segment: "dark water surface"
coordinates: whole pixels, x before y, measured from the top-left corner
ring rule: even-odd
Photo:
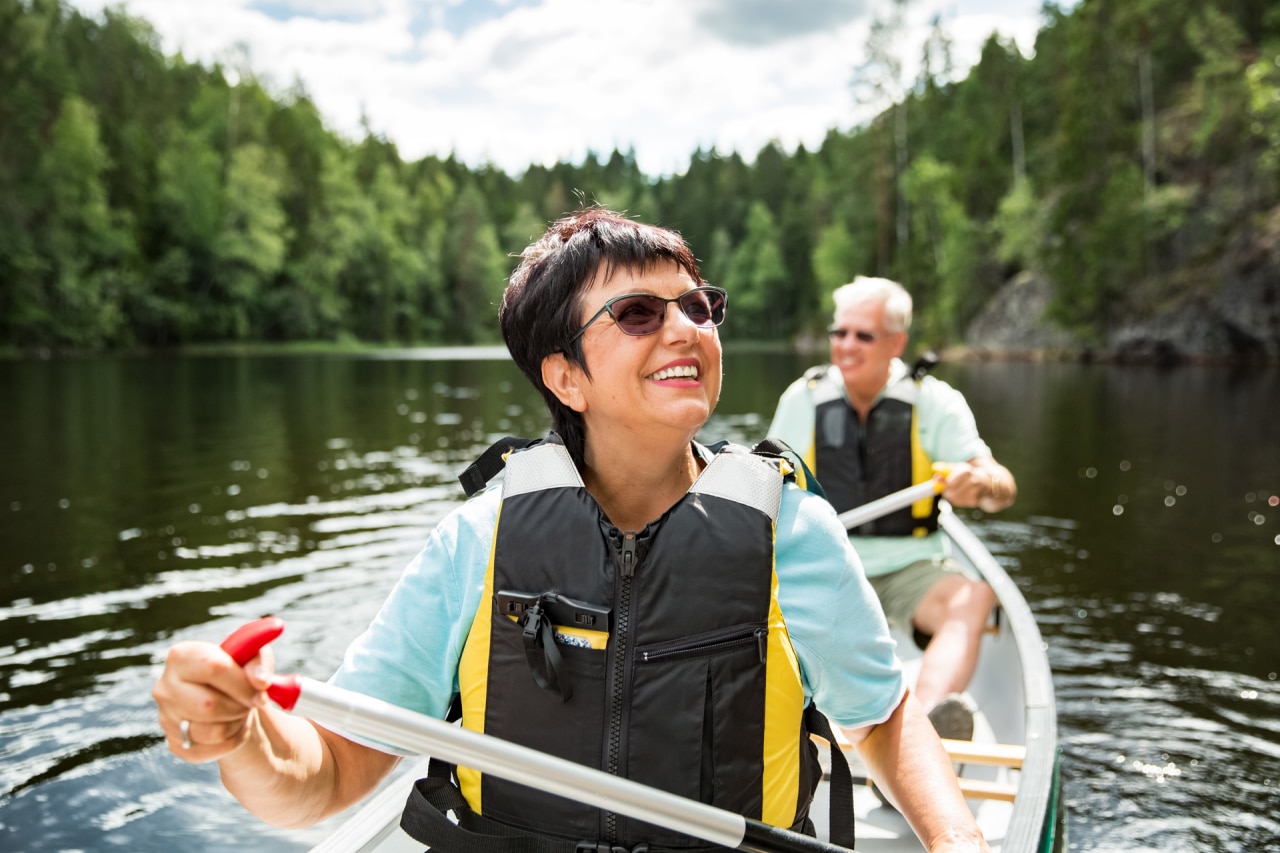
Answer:
[[[274,612],[289,626],[275,646],[279,669],[326,678],[430,530],[461,497],[454,477],[478,451],[502,434],[542,434],[548,423],[540,400],[500,352],[414,352],[375,357],[298,356],[0,362],[0,844],[0,850],[304,850],[326,832],[271,830],[250,817],[221,789],[214,766],[190,766],[173,759],[162,742],[149,692],[166,648],[177,639],[219,639],[247,619]],[[1280,372],[1274,369],[1088,367],[1075,365],[944,364],[937,373],[967,393],[987,440],[1020,481],[1018,505],[996,517],[971,514],[975,530],[1010,571],[1037,615],[1054,669],[1072,850],[1280,850],[1280,497]],[[781,389],[810,362],[795,355],[730,353],[724,399],[705,437],[761,438]]]

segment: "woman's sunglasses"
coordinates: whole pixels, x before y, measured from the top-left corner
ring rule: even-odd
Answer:
[[[881,336],[874,332],[863,330],[853,330],[837,327],[832,327],[828,329],[828,336],[834,341],[843,341],[847,336],[851,335],[858,341],[864,344],[872,344]]]
[[[569,340],[570,344],[583,334],[590,325],[607,312],[622,332],[631,336],[642,336],[656,333],[664,323],[669,303],[675,302],[690,321],[700,328],[712,328],[722,324],[726,316],[727,293],[721,288],[710,286],[700,286],[672,298],[665,298],[652,294],[637,293],[625,294],[609,299]]]

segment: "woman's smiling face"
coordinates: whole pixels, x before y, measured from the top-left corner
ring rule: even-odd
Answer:
[[[590,443],[603,437],[637,439],[670,431],[682,441],[692,440],[718,403],[722,377],[722,351],[716,328],[696,326],[674,301],[666,305],[662,326],[653,334],[638,336],[626,335],[607,312],[596,318],[581,335],[581,347],[590,376],[575,368],[578,380],[565,403],[583,414]],[[606,281],[599,273],[582,293],[580,317],[583,324],[593,317],[609,299],[625,294],[648,293],[671,299],[699,285],[675,263],[661,263],[643,272],[617,268]]]

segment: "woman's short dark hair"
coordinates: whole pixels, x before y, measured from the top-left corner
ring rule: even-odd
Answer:
[[[582,467],[585,435],[582,416],[563,404],[543,383],[541,365],[546,357],[559,351],[590,376],[582,351],[581,338],[570,343],[581,322],[581,296],[599,270],[606,282],[619,270],[643,273],[662,263],[675,263],[697,283],[702,283],[696,260],[681,236],[673,231],[641,223],[601,208],[589,208],[564,217],[551,224],[543,236],[523,251],[520,264],[510,277],[498,312],[502,333],[514,361],[544,397],[552,417],[553,429],[561,436],[575,462]]]

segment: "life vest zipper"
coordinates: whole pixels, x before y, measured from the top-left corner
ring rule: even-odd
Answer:
[[[624,532],[615,527],[609,532],[619,553],[619,578],[617,604],[615,609],[614,634],[610,643],[612,659],[612,678],[607,739],[607,772],[615,776],[619,775],[622,746],[622,731],[624,700],[625,671],[629,633],[631,586],[639,561],[636,534],[630,531]],[[617,838],[617,813],[610,811],[604,811],[603,840],[613,843]]]
[[[638,649],[636,655],[640,662],[649,663],[715,654],[738,646],[754,644],[758,647],[761,664],[767,662],[768,630],[765,624],[749,624],[733,626],[695,636]]]

